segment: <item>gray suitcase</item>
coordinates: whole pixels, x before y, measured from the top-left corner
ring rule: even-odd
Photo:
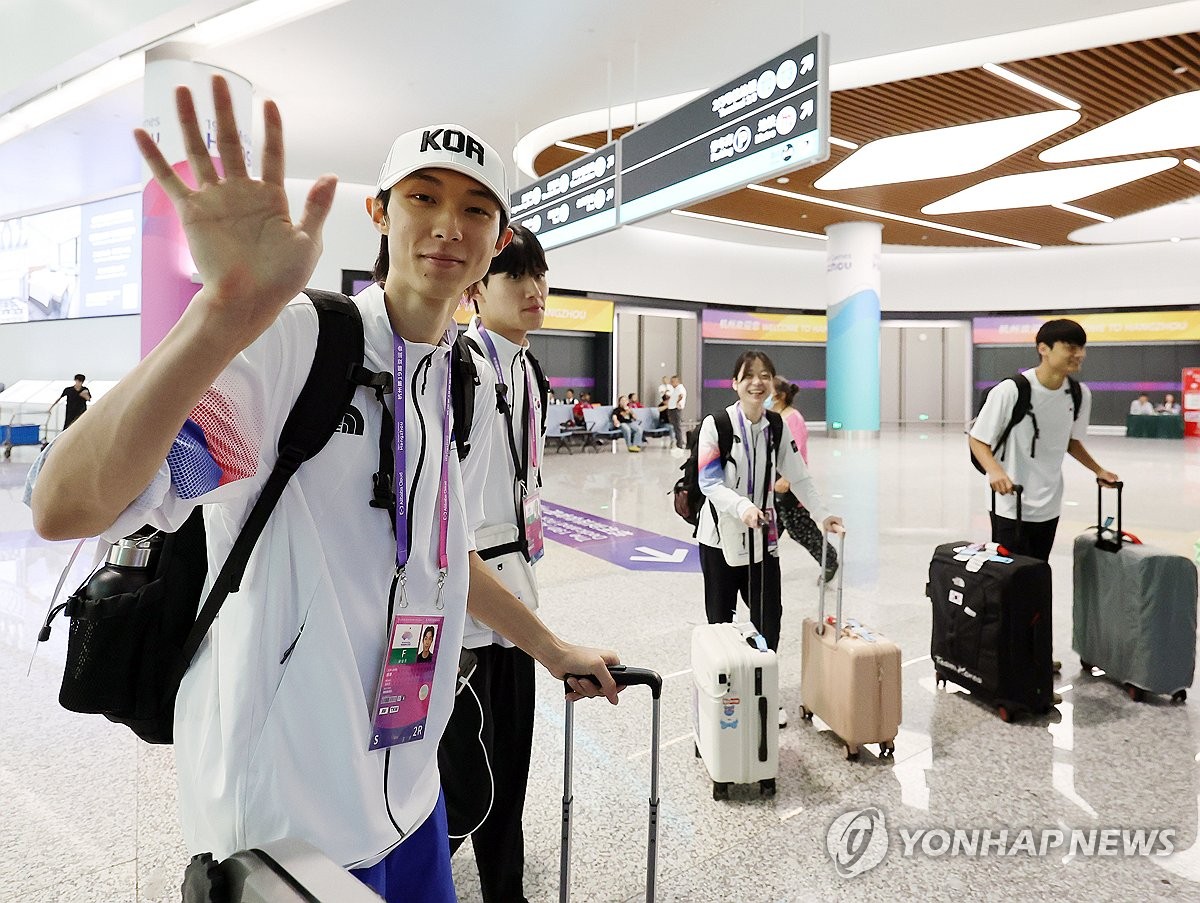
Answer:
[[[1074,552],[1073,649],[1079,654],[1085,675],[1093,666],[1103,669],[1108,677],[1123,685],[1130,697],[1140,702],[1146,693],[1169,694],[1177,701],[1184,701],[1194,676],[1197,627],[1197,568],[1188,558],[1130,540],[1122,530],[1121,505],[1122,483],[1117,483],[1117,530],[1108,529],[1102,517],[1103,485],[1099,490],[1097,528],[1075,538]]]

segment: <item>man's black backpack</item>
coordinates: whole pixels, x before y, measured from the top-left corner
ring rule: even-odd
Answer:
[[[1029,457],[1036,456],[1036,443],[1040,435],[1036,417],[1032,412],[1031,385],[1027,377],[1022,373],[1016,373],[1011,379],[1017,386],[1018,396],[1013,408],[1009,421],[991,451],[998,461],[1004,458],[1008,439],[1014,427],[1027,416],[1032,417],[1034,434]],[[1080,383],[1068,375],[1068,386],[1073,406],[1073,419],[1078,419],[1082,400],[1082,388]],[[969,452],[971,462],[978,472],[985,473],[985,469],[975,456],[974,451]],[[993,386],[989,393],[993,390],[997,387]]]
[[[683,475],[675,482],[672,492],[675,511],[683,519],[697,529],[706,500],[698,484],[698,444],[702,423],[687,432],[688,457],[680,467]],[[723,409],[712,416],[717,430],[719,455],[722,468],[728,462],[733,446],[733,425],[727,410]],[[777,460],[783,433],[783,420],[777,413],[768,410],[763,412],[767,417],[771,440],[770,444],[773,461]]]
[[[59,696],[60,705],[71,711],[100,714],[127,726],[148,743],[172,743],[175,700],[180,682],[229,593],[237,592],[254,547],[292,474],[307,460],[317,454],[340,427],[358,385],[374,389],[380,401],[391,388],[391,372],[374,373],[363,366],[364,338],[360,311],[345,295],[306,289],[318,313],[319,330],[313,365],[281,432],[276,463],[204,602],[200,604],[208,567],[203,511],[199,506],[173,534],[146,527],[119,543],[131,556],[144,551],[141,573],[117,563],[99,570],[64,603],[50,610],[38,638],[48,640],[52,619],[62,610],[70,620],[66,666]],[[468,349],[457,342],[451,354],[452,406],[460,460],[468,453],[477,373]],[[384,507],[391,480],[391,416],[384,406],[387,459],[375,476],[373,505]]]

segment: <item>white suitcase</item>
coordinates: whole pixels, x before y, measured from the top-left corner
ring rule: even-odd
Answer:
[[[693,672],[693,720],[696,757],[702,758],[713,781],[713,799],[727,799],[730,785],[758,782],[762,796],[775,795],[778,766],[778,718],[779,696],[777,656],[767,646],[752,624],[724,624],[698,625],[692,635],[691,661]]]

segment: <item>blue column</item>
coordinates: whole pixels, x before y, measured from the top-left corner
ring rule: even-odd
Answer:
[[[845,222],[828,226],[827,271],[828,293],[826,371],[826,422],[829,435],[846,437],[877,436],[880,428],[880,284],[881,224],[869,222]]]

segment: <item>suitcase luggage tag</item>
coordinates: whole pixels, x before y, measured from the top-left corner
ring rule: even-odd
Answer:
[[[869,643],[877,643],[879,638],[857,619],[847,619],[845,623],[849,635],[858,637]]]

